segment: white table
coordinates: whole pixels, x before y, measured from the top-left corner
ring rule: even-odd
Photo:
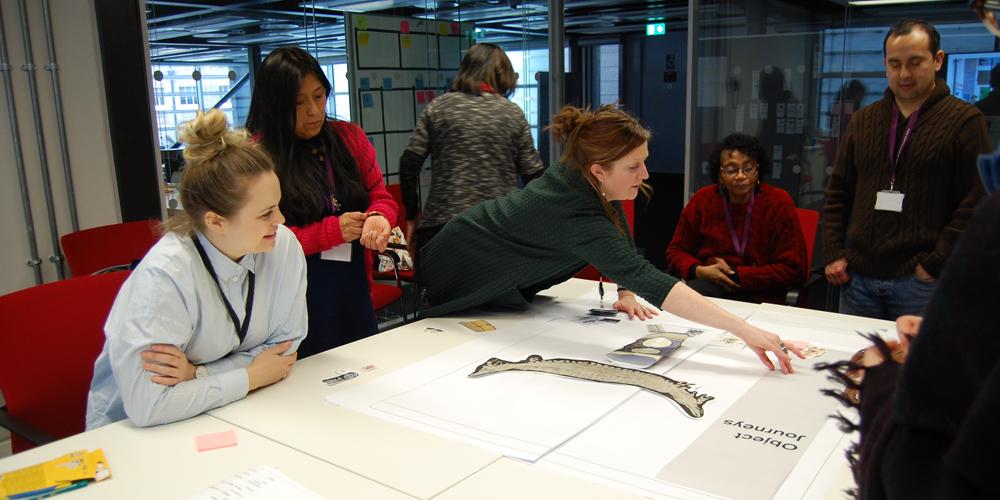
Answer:
[[[121,422],[0,460],[0,472],[44,461],[77,449],[103,447],[115,475],[112,480],[71,493],[79,497],[183,497],[257,465],[270,465],[323,496],[355,498],[636,498],[627,493],[510,459],[486,450],[328,404],[324,398],[332,392],[363,383],[470,340],[475,335],[455,329],[443,331],[424,330],[433,320],[417,322],[299,361],[286,381],[256,391],[245,399],[187,421],[145,429]],[[818,322],[834,326],[838,335],[854,335],[853,329],[893,329],[890,322],[766,304],[758,305],[716,299],[716,303],[742,317],[750,315],[802,325]],[[201,453],[195,452],[194,436],[229,429],[236,429],[239,446]],[[845,463],[823,468],[819,481],[837,486],[822,494],[827,498],[842,498],[841,490],[852,485]],[[574,298],[593,291],[593,281],[571,280],[543,293],[552,297]],[[358,371],[360,377],[331,387],[321,382],[342,370]],[[518,314],[487,316],[498,328],[524,320]],[[449,323],[484,318],[483,312],[469,312],[467,317],[449,317]]]
[[[149,498],[177,499],[189,496],[225,479],[259,465],[270,465],[304,486],[327,498],[358,498],[403,499],[412,497],[242,429],[236,429],[237,446],[201,452],[196,451],[195,436],[234,429],[232,425],[209,416],[204,415],[168,425],[139,429],[126,420],[0,459],[0,473],[37,464],[80,449],[103,449],[113,474],[112,478],[57,497],[70,499]]]

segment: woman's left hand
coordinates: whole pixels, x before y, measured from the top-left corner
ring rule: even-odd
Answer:
[[[619,299],[613,305],[614,309],[627,313],[630,320],[637,317],[641,320],[651,319],[659,313],[653,308],[644,306],[637,301],[634,293],[628,292],[626,293],[619,293]]]
[[[360,239],[360,243],[366,248],[380,252],[385,251],[391,231],[391,227],[387,219],[380,214],[374,214],[367,217],[364,222]]]
[[[195,366],[189,363],[185,353],[175,346],[167,344],[153,344],[150,349],[142,352],[143,368],[155,375],[151,379],[154,383],[171,386],[195,378]]]

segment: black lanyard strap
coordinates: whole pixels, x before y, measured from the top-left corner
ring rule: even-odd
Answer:
[[[250,323],[253,304],[255,281],[255,277],[253,271],[248,271],[249,275],[249,287],[245,307],[245,317],[241,326],[237,315],[231,304],[226,297],[222,289],[217,275],[206,253],[197,236],[193,236],[192,239],[204,265],[213,278],[222,299],[227,309],[229,315],[233,323],[238,338],[241,344],[246,336]]]

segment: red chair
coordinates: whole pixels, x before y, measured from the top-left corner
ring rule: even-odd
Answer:
[[[60,240],[65,255],[73,276],[83,276],[116,268],[127,269],[133,262],[142,258],[159,239],[157,230],[158,220],[131,222],[102,226],[63,235]]]
[[[622,200],[622,206],[623,210],[629,229],[630,233],[634,238],[635,212],[635,204],[634,200]],[[596,268],[591,265],[588,265],[573,277],[578,278],[592,280],[596,281],[600,279],[600,274]],[[610,281],[606,279],[604,280],[610,282]]]
[[[115,298],[129,271],[122,271],[70,279],[37,286],[0,296],[0,389],[6,402],[6,409],[0,409],[0,426],[11,430],[12,448],[15,453],[84,431],[87,399],[95,361],[105,342],[103,327]]]
[[[789,290],[786,296],[786,305],[800,305],[804,303],[806,296],[803,292],[807,288],[820,277],[822,276],[822,272],[817,273],[818,268],[812,268],[813,258],[820,215],[818,211],[800,208],[796,208],[797,213],[802,233],[804,238],[807,255],[807,265],[811,267],[801,286]]]

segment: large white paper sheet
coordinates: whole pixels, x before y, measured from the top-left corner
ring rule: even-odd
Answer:
[[[585,429],[639,390],[635,387],[591,382],[539,373],[507,372],[473,379],[467,376],[491,357],[518,362],[535,353],[545,358],[567,358],[607,362],[606,353],[646,334],[648,322],[622,320],[618,324],[598,323],[583,324],[577,321],[595,302],[588,297],[551,303],[529,314],[534,318],[484,334],[477,334],[478,338],[365,384],[332,393],[326,399],[331,403],[497,451],[512,457],[533,461]],[[669,358],[655,365],[651,371],[662,373],[705,344],[700,337],[694,337]],[[664,314],[656,322],[672,328],[685,328],[689,326],[669,323],[670,317]],[[671,406],[670,412],[683,415],[674,403],[661,397]],[[687,380],[699,392],[697,380]]]
[[[691,499],[716,498],[740,498],[740,488],[698,488],[698,480],[668,482],[659,478],[673,461],[698,444],[706,430],[718,425],[733,405],[766,377],[780,382],[783,375],[766,372],[747,348],[737,350],[711,346],[701,349],[665,374],[671,378],[703,380],[700,391],[717,397],[706,406],[706,417],[700,420],[678,418],[665,408],[663,399],[641,391],[570,441],[541,459],[538,465],[650,497]],[[844,451],[854,436],[844,435],[831,419],[810,424],[816,431],[794,466],[783,465],[781,471],[770,470],[777,465],[768,460],[747,460],[742,466],[750,470],[767,471],[773,479],[768,488],[774,489],[774,475],[785,474],[772,498],[805,498],[826,497],[845,464]],[[795,360],[794,364],[802,376],[814,379],[817,391],[811,404],[828,404],[831,414],[840,408],[834,400],[818,394],[819,389],[828,386],[819,374],[811,373],[813,362],[833,360],[864,346],[867,342],[855,333],[857,322],[838,320],[821,324],[784,314],[754,313],[749,322],[780,335],[784,339],[804,340],[826,348],[827,354],[814,360]],[[728,485],[741,480],[719,461],[705,457],[702,461],[707,475],[716,475],[719,483]],[[759,403],[765,409],[769,407],[775,412],[787,412],[803,405],[801,392],[785,401],[779,394]],[[730,458],[740,451],[735,440],[730,447],[718,447],[719,458]],[[745,479],[747,498],[767,498],[760,495],[760,486]]]

